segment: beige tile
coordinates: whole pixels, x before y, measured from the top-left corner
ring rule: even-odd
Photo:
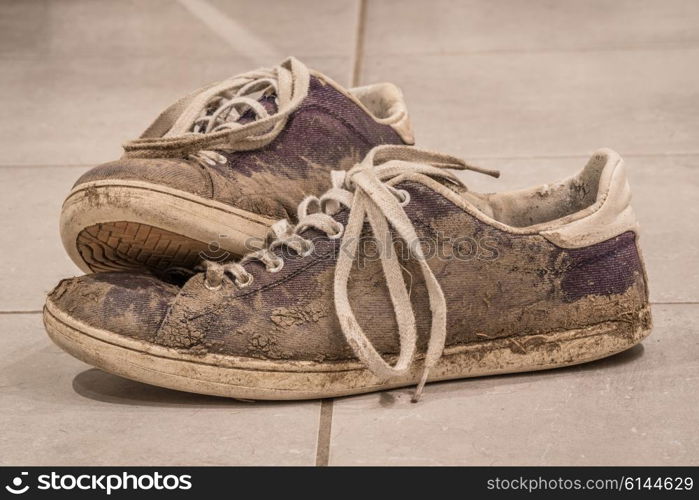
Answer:
[[[699,128],[699,74],[694,63],[699,57],[699,49],[684,50],[592,51],[564,53],[514,53],[383,57],[369,55],[364,63],[363,81],[391,80],[403,87],[413,119],[418,144],[471,156],[502,157],[520,157],[580,154],[605,146],[615,147],[623,154],[699,152],[696,132]]]
[[[9,63],[9,69],[0,72],[0,104],[7,116],[17,117],[13,120],[0,120],[0,146],[4,151],[1,164],[30,165],[93,164],[116,159],[121,155],[121,144],[127,140],[137,137],[163,109],[185,94],[209,82],[221,79],[257,67],[242,59],[232,57],[225,59],[199,59],[187,61],[165,58],[125,60],[77,59],[45,61],[40,64],[30,60],[14,60]],[[341,76],[348,62],[342,58],[306,58],[306,63],[334,77]]]
[[[695,431],[699,423],[699,396],[695,388],[699,375],[699,346],[694,325],[699,321],[699,305],[669,305],[654,307],[655,330],[644,344],[618,356],[583,366],[545,372],[459,381],[429,385],[421,404],[410,404],[410,389],[335,400],[330,457],[331,465],[391,464],[544,465],[644,465],[696,464],[699,459],[699,439]]]
[[[82,274],[67,256],[60,240],[58,225],[61,204],[74,182],[86,169],[77,167],[0,167],[0,247],[3,259],[3,271],[0,275],[0,311],[37,310],[42,309],[46,294],[62,278]]]
[[[633,196],[632,202],[641,226],[641,244],[649,275],[651,300],[665,302],[699,301],[699,283],[693,279],[687,279],[699,266],[699,229],[693,221],[699,220],[699,208],[695,202],[699,188],[699,155],[668,157],[664,156],[644,157],[631,156],[625,159]],[[473,163],[490,168],[501,169],[502,177],[497,179],[470,173],[461,174],[464,180],[471,189],[487,192],[517,189],[547,183],[572,175],[584,166],[586,158],[478,160]]]
[[[56,58],[97,57],[107,61],[112,58],[166,57],[176,61],[195,58],[242,57],[257,61],[260,56],[255,50],[266,48],[265,56],[339,56],[350,57],[355,45],[355,33],[358,9],[356,0],[344,0],[323,4],[307,0],[285,3],[269,0],[239,0],[232,2],[221,0],[151,0],[144,2],[95,2],[91,0],[34,0],[26,2],[1,2],[0,7],[0,57],[15,56]],[[239,41],[227,36],[232,33],[241,37]]]
[[[249,1],[234,9],[201,0],[142,2],[136,3],[70,2],[61,0],[54,2],[1,3],[0,9],[0,103],[5,119],[0,120],[0,145],[4,152],[0,164],[88,164],[110,160],[120,155],[120,143],[139,135],[161,110],[186,93],[207,83],[262,66],[274,65],[291,54],[342,83],[347,83],[354,40],[348,34],[356,22],[356,15],[348,2],[305,12],[303,20],[318,26],[311,32],[301,26],[294,32],[288,8],[256,10]],[[328,43],[320,45],[315,37],[327,39]]]
[[[485,0],[437,0],[426,2],[415,0],[383,0],[368,2],[365,49],[369,55],[419,54],[494,51],[564,50],[654,47],[659,48],[699,45],[699,33],[696,29],[699,18],[699,4],[692,0],[599,0],[575,2],[500,0],[496,2]]]
[[[210,4],[217,8],[230,19],[238,23],[257,38],[265,40],[279,52],[284,55],[305,54],[309,56],[341,56],[352,57],[356,42],[356,33],[359,9],[357,0],[336,0],[332,2],[319,2],[315,0],[296,0],[292,2],[281,2],[277,0],[250,0],[231,2],[227,0],[209,0]]]
[[[65,58],[97,57],[107,61],[114,57],[128,58],[151,57],[204,57],[229,56],[233,52],[213,32],[191,15],[189,11],[179,2],[171,0],[150,0],[146,2],[96,2],[89,0],[34,0],[26,2],[1,2],[0,11],[0,57]]]
[[[52,344],[44,332],[39,314],[26,315],[0,315],[0,332],[5,346],[0,354],[0,421],[3,431],[0,441],[0,464],[5,465],[262,465],[276,464],[309,465],[314,464],[319,410],[319,403],[245,403],[166,390],[122,379],[93,369],[69,356]]]

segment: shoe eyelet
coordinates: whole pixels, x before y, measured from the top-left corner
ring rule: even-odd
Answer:
[[[222,288],[223,284],[221,281],[217,286],[212,286],[206,278],[204,280],[204,284],[205,288],[211,291],[218,291]]]
[[[303,251],[303,252],[299,254],[301,257],[305,257],[310,256],[313,252],[315,248],[313,242],[306,239],[307,243],[307,249]]]
[[[226,157],[223,155],[217,153],[217,155],[215,159],[217,165],[222,165],[220,166],[226,165],[228,161]]]
[[[240,288],[245,288],[249,286],[253,283],[254,279],[253,275],[248,273],[247,275],[247,279],[246,280],[241,282],[240,280],[236,279],[235,282],[236,286]]]
[[[284,266],[284,260],[281,258],[279,258],[278,262],[275,266],[266,268],[268,269],[266,270],[271,273],[276,273],[282,270]]]
[[[336,232],[332,234],[326,236],[330,239],[338,239],[342,236],[344,232],[344,225],[338,222],[336,226]]]
[[[399,199],[399,203],[402,207],[406,205],[410,202],[411,198],[410,199],[410,194],[407,190],[401,189],[397,190],[396,193],[399,193],[402,197],[402,199]]]

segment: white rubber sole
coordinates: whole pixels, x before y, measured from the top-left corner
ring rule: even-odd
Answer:
[[[404,377],[388,382],[379,380],[357,362],[326,362],[267,360],[211,354],[197,355],[148,343],[89,326],[74,319],[59,309],[49,299],[44,310],[44,323],[51,339],[64,350],[80,360],[111,373],[149,384],[189,392],[242,399],[285,400],[326,398],[371,392],[416,384],[420,374],[421,362],[416,362],[412,371]],[[446,349],[438,365],[431,370],[429,382],[435,381],[549,369],[593,361],[627,350],[638,343],[650,333],[650,329],[632,328],[626,322],[606,322],[583,329],[482,341]]]
[[[188,264],[188,260],[197,260],[197,255],[203,252],[227,253],[236,256],[243,255],[262,242],[274,220],[212,200],[159,185],[136,181],[97,181],[83,184],[74,189],[64,202],[60,222],[60,231],[63,244],[72,260],[85,272],[142,267],[158,267],[157,263],[168,265]]]

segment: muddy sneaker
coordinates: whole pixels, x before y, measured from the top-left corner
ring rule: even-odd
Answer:
[[[329,170],[349,168],[361,160],[372,147],[383,144],[412,144],[413,140],[402,92],[390,82],[346,90],[320,73],[308,69],[293,57],[278,67],[253,71],[195,91],[164,111],[139,139],[126,143],[122,159],[98,166],[81,177],[64,203],[60,226],[63,243],[71,257],[84,272],[144,268],[162,270],[193,267],[205,257],[219,258],[239,256],[261,244],[272,222],[293,214],[296,206],[306,194],[321,193],[329,187]]]
[[[48,297],[43,320],[51,337],[62,348],[86,362],[119,375],[160,386],[201,393],[249,399],[296,399],[341,396],[416,384],[418,397],[425,382],[560,367],[595,360],[631,348],[650,333],[651,323],[644,267],[638,248],[637,226],[623,163],[614,151],[599,150],[576,176],[542,187],[488,195],[469,191],[446,167],[494,174],[451,157],[400,146],[385,146],[374,149],[357,167],[332,173],[332,186],[321,198],[307,197],[300,203],[295,227],[284,221],[275,224],[269,246],[234,263],[208,263],[206,271],[193,276],[181,287],[133,273],[101,273],[63,281]]]

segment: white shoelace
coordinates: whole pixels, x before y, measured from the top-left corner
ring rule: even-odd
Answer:
[[[127,153],[132,150],[149,149],[150,153],[157,155],[159,150],[167,151],[169,145],[186,148],[189,142],[192,146],[205,144],[187,157],[208,165],[225,162],[225,158],[211,150],[241,151],[257,149],[270,143],[283,129],[290,114],[296,110],[307,95],[310,81],[310,73],[307,67],[292,56],[277,67],[259,69],[235,76],[195,92],[179,101],[163,112],[140,138],[125,145]],[[260,96],[276,95],[276,111],[270,114],[259,100]],[[252,121],[240,124],[239,119],[249,111],[252,115]]]
[[[392,251],[393,231],[410,247],[412,258],[418,262],[426,284],[432,317],[428,344],[422,373],[413,397],[413,402],[419,399],[431,369],[441,358],[446,340],[447,306],[441,287],[427,262],[417,233],[403,206],[409,202],[408,193],[390,186],[387,181],[403,174],[416,173],[444,179],[459,185],[464,185],[449,169],[470,170],[498,177],[498,172],[471,166],[454,157],[404,146],[380,146],[372,150],[363,161],[348,171],[332,171],[332,188],[319,198],[312,196],[305,198],[298,207],[298,225],[292,226],[285,220],[275,223],[272,228],[274,239],[268,247],[248,255],[240,261],[223,264],[206,262],[206,286],[215,289],[220,287],[225,274],[232,276],[239,287],[249,286],[253,279],[243,265],[253,259],[261,261],[270,272],[278,272],[284,266],[283,259],[272,251],[282,245],[289,247],[302,256],[313,252],[313,244],[299,234],[309,228],[314,228],[324,233],[330,238],[342,238],[342,247],[335,267],[334,286],[335,309],[343,334],[357,357],[373,374],[382,379],[389,380],[406,374],[412,366],[417,348],[417,333],[414,311],[396,252]],[[387,363],[371,342],[357,321],[348,296],[348,282],[365,221],[369,222],[374,238],[378,240],[379,256],[398,325],[399,351],[397,359],[393,365]],[[343,206],[349,209],[349,217],[345,227],[332,217]]]

